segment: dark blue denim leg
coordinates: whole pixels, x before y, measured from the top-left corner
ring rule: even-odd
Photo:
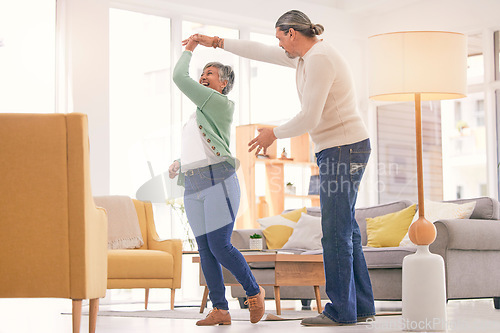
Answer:
[[[322,226],[323,236],[322,240],[326,282],[326,291],[331,301],[325,307],[324,314],[335,321],[343,323],[355,323],[358,316],[374,315],[374,304],[370,281],[362,249],[359,227],[354,217],[354,210],[359,185],[370,154],[370,148],[369,139],[354,144],[326,149],[317,154],[320,177],[320,198],[322,217]]]
[[[200,263],[209,291],[209,296],[214,308],[225,310],[228,310],[228,303],[225,297],[225,289],[221,265],[211,251],[208,240],[207,234],[196,237],[196,239],[200,256]]]

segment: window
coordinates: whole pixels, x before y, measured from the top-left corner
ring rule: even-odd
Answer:
[[[0,104],[0,112],[19,113],[50,113],[55,112],[55,52],[56,0],[28,0],[26,1],[4,1],[0,3],[0,89],[1,93]]]
[[[484,58],[482,48],[482,33],[468,35],[467,41],[468,41],[467,77],[467,81],[468,85],[484,83]]]
[[[378,167],[378,188],[379,202],[382,203],[406,199],[417,201],[418,195],[416,161],[415,116],[414,105],[410,103],[400,103],[396,104],[388,104],[377,107]],[[441,139],[441,120],[440,104],[436,102],[422,102],[423,176],[425,197],[434,200],[441,200],[443,193],[443,185],[441,152],[442,148]]]
[[[468,34],[468,63],[467,74],[468,94],[466,98],[441,102],[443,158],[443,199],[448,200],[477,197],[482,195],[487,190],[487,154],[486,143],[487,139],[485,121],[486,117],[485,100],[485,93],[482,88],[485,80],[485,66],[483,54],[483,33]]]
[[[250,123],[275,123],[278,125],[284,121],[292,118],[300,111],[300,107],[295,80],[295,69],[257,61],[250,61],[251,70],[250,85]],[[256,33],[250,33],[250,40],[257,41],[269,45],[278,46],[278,41],[274,35],[268,35]],[[276,80],[279,76],[280,80]]]
[[[481,99],[476,101],[475,115],[475,122],[477,127],[480,127],[485,125],[484,123],[485,115],[484,100]]]
[[[138,189],[153,177],[166,171],[172,158],[170,146],[170,86],[171,82],[170,71],[170,20],[167,18],[110,8],[110,137],[111,169],[110,190],[112,194],[135,196]]]
[[[481,184],[487,184],[486,149],[486,130],[484,122],[484,93],[480,92],[479,93],[469,94],[467,98],[460,99],[460,105],[455,101],[442,101],[441,106],[443,146],[443,173],[444,199],[447,200],[459,199],[459,196],[463,198],[469,198],[481,196],[484,191]],[[457,104],[461,106],[461,112],[457,114],[456,109]],[[456,117],[460,113],[460,118]]]

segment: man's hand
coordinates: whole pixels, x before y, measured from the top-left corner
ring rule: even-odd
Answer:
[[[191,39],[195,41],[201,45],[204,46],[208,47],[212,47],[215,40],[215,37],[208,36],[199,34],[194,34],[187,39],[182,41],[182,45],[187,45],[188,41]]]
[[[257,137],[250,141],[248,145],[251,146],[248,151],[250,152],[256,149],[255,155],[258,155],[261,150],[263,149],[263,153],[266,154],[267,150],[268,147],[277,139],[272,128],[259,128],[258,130],[259,134]]]
[[[169,168],[169,175],[170,179],[171,179],[175,178],[178,174],[178,170],[180,169],[180,163],[178,161],[174,161]]]

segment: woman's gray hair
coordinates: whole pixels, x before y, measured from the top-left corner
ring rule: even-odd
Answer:
[[[210,67],[214,67],[218,69],[219,78],[220,82],[223,82],[227,80],[227,85],[223,88],[222,93],[222,94],[227,95],[232,89],[233,88],[235,75],[233,70],[231,66],[225,65],[219,62],[209,62],[204,66],[203,70],[204,72],[206,68]]]
[[[274,28],[278,28],[288,34],[289,29],[292,28],[307,37],[313,37],[322,34],[325,28],[320,24],[313,24],[310,20],[307,15],[300,11],[296,10],[292,10],[283,14],[277,21]]]

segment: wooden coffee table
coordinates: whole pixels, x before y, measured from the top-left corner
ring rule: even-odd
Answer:
[[[246,252],[242,251],[242,253],[248,263],[255,262],[275,262],[275,270],[274,283],[271,284],[267,283],[262,284],[257,281],[260,285],[272,285],[274,289],[277,315],[281,315],[280,290],[280,286],[313,286],[318,310],[318,314],[322,312],[320,292],[319,287],[325,285],[325,281],[322,255],[310,255],[288,254],[261,252]],[[208,288],[205,283],[205,288],[199,313],[203,313],[208,297]],[[200,256],[193,257],[193,263],[200,263]],[[235,283],[225,283],[226,286],[239,285]]]

